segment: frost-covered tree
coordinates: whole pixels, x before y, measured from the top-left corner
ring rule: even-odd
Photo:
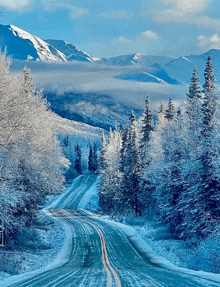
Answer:
[[[82,157],[81,150],[80,146],[77,144],[75,148],[76,157],[75,164],[74,166],[78,174],[81,174],[82,172],[82,164],[81,160],[82,162]]]
[[[42,93],[34,89],[30,71],[26,68],[20,73],[14,76],[9,76],[9,60],[5,58],[5,54],[0,54],[0,91],[1,95],[0,100],[1,109],[0,128],[0,159],[1,163],[0,176],[0,216],[3,216],[7,230],[8,236],[14,236],[20,228],[30,225],[38,209],[39,205],[43,200],[46,194],[52,194],[61,190],[64,180],[62,168],[67,163],[64,158],[56,136],[57,131],[55,118],[53,113],[48,110],[48,105],[42,97]]]
[[[102,133],[101,142],[101,148],[100,153],[99,164],[99,168],[100,174],[106,167],[106,140],[104,132]]]
[[[141,201],[141,196],[142,192],[141,183],[142,172],[141,159],[141,155],[139,149],[139,144],[136,139],[137,139],[137,132],[135,115],[134,115],[133,110],[130,117],[129,134],[126,153],[124,158],[125,164],[123,175],[122,188],[122,202],[124,206],[125,212],[134,211],[135,215],[140,216],[143,211],[143,204]]]
[[[145,102],[146,103],[145,107],[144,116],[143,114],[142,129],[142,133],[143,135],[142,140],[142,144],[145,148],[148,143],[150,139],[150,133],[152,132],[153,128],[153,117],[151,112],[150,105],[149,95],[148,95]]]
[[[167,109],[165,111],[165,115],[166,119],[170,121],[171,120],[173,119],[174,115],[174,109],[175,111],[174,105],[171,98],[170,97]]]
[[[121,132],[117,126],[115,131],[110,133],[109,142],[106,148],[106,150],[103,154],[103,160],[104,164],[101,170],[101,178],[99,186],[99,205],[103,213],[109,213],[107,214],[119,212],[120,205],[121,201],[120,188],[121,183],[120,160],[120,154],[122,145],[121,136]]]

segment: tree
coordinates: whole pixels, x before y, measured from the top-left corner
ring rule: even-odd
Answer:
[[[145,148],[150,139],[150,134],[153,130],[153,117],[150,108],[150,104],[149,95],[148,95],[145,102],[146,104],[144,113],[144,117],[142,123],[142,132],[143,134],[142,143]]]
[[[92,162],[93,160],[93,172],[96,173],[97,173],[98,169],[98,158],[97,151],[97,147],[96,143],[94,143],[93,148],[93,157]]]
[[[82,160],[81,150],[80,146],[77,144],[75,148],[76,155],[75,166],[74,166],[78,174],[81,174],[82,172],[82,167],[81,158]]]
[[[93,149],[91,144],[90,147],[88,161],[88,170],[93,172],[94,167],[93,166]]]
[[[108,214],[112,213],[116,213],[120,211],[121,196],[120,191],[121,180],[120,163],[121,141],[121,131],[117,125],[114,132],[111,131],[109,138],[109,142],[104,153],[101,153],[105,156],[103,160],[104,162],[103,168],[101,170],[101,178],[99,186],[99,205],[102,211],[103,212]]]
[[[1,109],[0,128],[0,160],[1,164],[0,173],[0,216],[4,216],[4,220],[8,236],[15,236],[22,227],[29,226],[36,214],[40,203],[42,203],[46,194],[54,194],[61,190],[64,181],[63,172],[63,167],[68,163],[64,157],[56,136],[57,134],[56,121],[52,112],[48,110],[48,104],[42,97],[42,92],[34,89],[30,71],[26,68],[20,73],[14,76],[8,76],[10,60],[6,59],[4,54],[0,54],[0,91],[1,95],[0,100]]]
[[[99,165],[99,170],[101,174],[102,172],[106,167],[106,141],[104,132],[102,133],[101,142],[101,148],[100,152]]]
[[[136,216],[140,216],[143,211],[143,205],[141,201],[141,184],[142,170],[141,166],[140,153],[138,149],[138,144],[136,140],[137,135],[136,126],[136,121],[134,113],[132,112],[130,118],[129,136],[128,141],[126,153],[124,158],[125,164],[123,176],[122,180],[122,203],[124,206],[124,211],[128,212],[133,210]]]
[[[174,110],[175,110],[171,97],[169,100],[168,106],[166,111],[165,109],[165,118],[170,121],[173,119],[174,115]]]

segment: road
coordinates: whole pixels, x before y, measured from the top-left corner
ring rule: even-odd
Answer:
[[[71,188],[57,200],[52,209],[49,210],[52,216],[68,224],[72,230],[73,235],[72,240],[71,250],[68,261],[60,267],[47,271],[43,271],[39,274],[25,280],[23,280],[8,286],[15,287],[75,287],[79,286],[84,287],[136,287],[167,286],[171,287],[210,286],[220,286],[220,283],[204,279],[197,276],[190,275],[167,269],[156,264],[150,261],[150,259],[144,258],[134,248],[125,235],[120,229],[109,223],[83,210],[77,209],[77,205],[88,189],[94,182],[96,176],[81,176],[75,180]]]

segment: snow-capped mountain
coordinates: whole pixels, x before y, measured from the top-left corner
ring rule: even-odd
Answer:
[[[134,53],[136,54],[127,55],[123,55],[115,57],[105,58],[101,58],[98,62],[102,64],[110,65],[115,66],[126,66],[137,65],[151,67],[157,66],[156,67],[165,65],[166,64],[170,61],[172,60],[172,58],[161,56],[152,56],[146,55],[143,53]]]
[[[117,79],[127,80],[143,82],[151,82],[163,84],[168,84],[168,83],[160,78],[157,77],[152,74],[151,74],[147,72],[142,72],[140,73],[136,73],[124,74],[116,76],[114,77]]]
[[[88,54],[82,51],[75,47],[75,45],[74,45],[62,40],[56,40],[48,39],[50,40],[45,40],[46,42],[54,47],[65,55],[67,60],[70,61],[74,60],[77,61],[94,62],[95,59],[93,58]]]
[[[207,58],[210,54],[212,61],[212,63],[214,67],[213,70],[216,80],[217,84],[218,83],[220,82],[220,69],[219,71],[220,63],[220,50],[214,49],[211,50],[201,55],[196,55],[184,56],[177,59],[171,61],[164,66],[165,71],[170,77],[175,79],[180,82],[185,83],[189,83],[191,78],[191,77],[194,67],[197,67],[198,71],[198,75],[202,84],[203,80],[204,76],[203,77],[205,67],[206,65]]]
[[[0,45],[3,50],[7,49],[7,55],[11,56],[15,59],[24,60],[47,61],[62,61],[66,62],[66,56],[61,52],[51,45],[47,43],[41,39],[19,28],[12,25],[0,25]]]

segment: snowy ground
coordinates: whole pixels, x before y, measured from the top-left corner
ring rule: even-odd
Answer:
[[[206,272],[218,273],[214,276],[220,278],[220,255],[220,238],[213,238],[201,243],[197,247],[189,248],[185,242],[181,240],[174,239],[172,235],[168,232],[166,227],[158,224],[155,219],[149,220],[147,216],[140,218],[129,217],[127,218],[120,218],[120,220],[123,224],[119,223],[117,219],[112,219],[108,216],[98,216],[105,220],[111,220],[113,224],[117,224],[141,251],[143,247],[143,254],[146,253],[154,258],[156,262],[159,262],[166,266],[169,266],[173,268],[179,268],[190,269],[186,272],[200,271],[209,276]],[[90,190],[88,190],[81,202],[83,202],[86,198],[86,205],[82,205],[78,207],[80,208],[94,211],[98,204],[95,200],[98,200],[97,191],[94,185]]]
[[[220,252],[219,250],[220,246],[219,241],[214,242],[210,241],[204,243],[196,249],[189,249],[183,241],[176,240],[172,238],[165,228],[160,226],[154,222],[148,220],[144,217],[140,219],[128,218],[123,218],[121,223],[106,216],[94,215],[94,217],[98,217],[101,220],[107,221],[121,229],[127,236],[129,240],[139,251],[143,257],[147,254],[151,259],[165,267],[178,271],[196,275],[220,281],[220,275],[207,272],[217,272],[217,270],[213,270],[213,265],[219,268],[220,264],[218,260]],[[26,278],[34,272],[40,272],[43,268],[50,269],[63,264],[68,256],[71,239],[73,235],[68,228],[68,227],[53,219],[46,214],[49,211],[45,210],[40,212],[38,220],[43,224],[35,228],[35,232],[41,239],[41,244],[35,252],[31,249],[13,253],[7,252],[7,256],[8,264],[6,264],[8,270],[3,270],[0,274],[0,283],[3,278],[10,277],[3,281],[8,284],[11,280],[15,283],[15,278],[9,276],[13,274],[20,274],[16,280],[19,280],[22,276]],[[98,207],[97,185],[99,178],[96,180],[87,191],[79,203],[77,207],[95,212]],[[0,261],[4,259],[4,254],[1,254]],[[57,200],[54,196],[50,201]],[[70,184],[66,190],[68,191],[71,186]],[[49,201],[46,206],[51,206]]]
[[[31,232],[30,236],[39,237],[39,241],[32,245],[30,244],[25,250],[19,251],[0,251],[0,264],[4,265],[1,269],[0,276],[0,280],[7,277],[11,275],[20,274],[32,271],[41,269],[50,264],[54,260],[61,250],[64,244],[65,234],[65,227],[61,223],[56,220],[52,219],[42,211],[38,216],[38,220],[40,224],[34,228]]]

